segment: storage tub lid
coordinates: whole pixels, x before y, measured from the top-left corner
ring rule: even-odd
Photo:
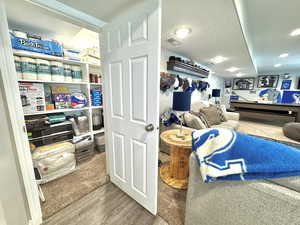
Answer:
[[[50,65],[50,62],[46,60],[40,59],[36,59],[36,63],[39,64],[46,64]]]
[[[26,57],[21,57],[21,61],[26,62],[36,63],[36,60],[32,58]]]
[[[62,62],[52,61],[49,63],[54,66],[58,66],[62,67],[63,65],[63,63]]]

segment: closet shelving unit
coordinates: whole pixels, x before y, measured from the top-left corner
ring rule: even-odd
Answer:
[[[100,73],[101,66],[99,65],[92,64],[63,59],[63,57],[59,57],[48,55],[31,52],[15,50],[13,52],[15,56],[28,57],[38,59],[42,59],[52,61],[56,61],[71,65],[80,65],[82,72],[82,82],[67,82],[63,81],[61,82],[53,81],[33,80],[19,79],[18,82],[31,82],[38,83],[55,84],[70,87],[76,87],[76,88],[80,87],[80,90],[86,95],[88,100],[88,104],[86,107],[74,109],[70,108],[66,109],[62,109],[50,110],[32,113],[28,114],[24,114],[24,116],[38,115],[47,114],[60,113],[64,113],[85,112],[89,119],[89,132],[79,136],[74,136],[75,139],[89,136],[93,139],[96,134],[104,133],[104,127],[99,130],[93,130],[92,117],[93,110],[103,110],[103,106],[92,106],[91,104],[92,100],[90,95],[90,91],[92,88],[99,87],[103,90],[102,83],[89,83],[89,74],[91,71],[95,72]]]

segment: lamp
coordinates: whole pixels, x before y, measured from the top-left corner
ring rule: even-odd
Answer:
[[[215,99],[215,104],[219,104],[221,102],[217,101],[217,99],[218,97],[219,99],[221,90],[219,89],[213,89],[212,92],[212,97],[216,98]]]
[[[172,108],[174,111],[178,111],[183,112],[190,111],[191,101],[191,93],[189,92],[174,92],[173,95],[173,104]],[[181,117],[180,122],[181,124],[179,134],[178,132],[177,137],[184,137],[184,135],[182,132],[182,124],[183,120]]]

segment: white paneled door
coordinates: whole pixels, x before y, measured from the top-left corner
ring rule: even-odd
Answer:
[[[115,17],[115,19],[105,26],[101,35],[101,51],[103,60],[104,86],[105,122],[107,142],[106,143],[109,162],[109,171],[112,182],[129,195],[153,214],[157,212],[158,167],[159,113],[159,78],[160,56],[161,14],[161,4],[160,0],[146,0],[141,2]]]

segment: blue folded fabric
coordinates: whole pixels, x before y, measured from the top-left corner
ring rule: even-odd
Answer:
[[[300,150],[283,144],[254,137],[236,132],[232,130],[221,128],[210,128],[192,132],[192,149],[198,161],[202,177],[204,182],[208,183],[215,180],[245,180],[256,179],[277,178],[295,176],[300,176]]]

